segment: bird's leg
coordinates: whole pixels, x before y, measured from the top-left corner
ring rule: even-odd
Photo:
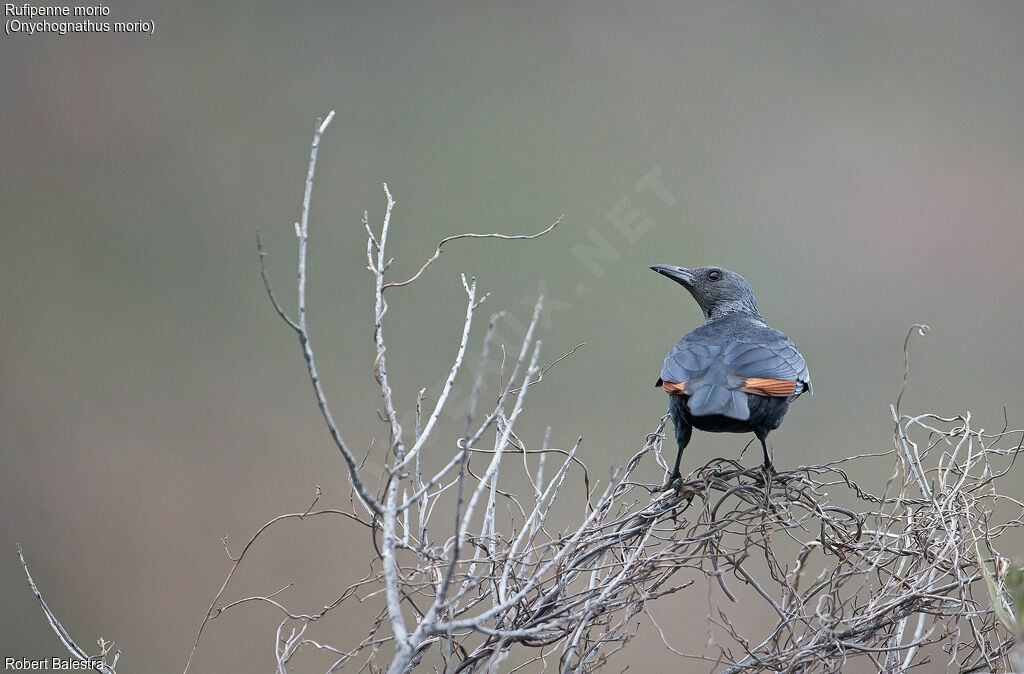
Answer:
[[[769,454],[766,443],[766,434],[756,433],[757,436],[762,446],[763,451],[764,461],[762,468],[763,474],[765,481],[765,491],[766,501],[770,501],[771,488],[772,478],[778,474],[774,466]]]
[[[758,438],[762,445],[764,461],[763,466],[763,470],[767,476],[772,477],[778,474],[774,466],[769,454],[766,443],[766,436],[758,434]]]
[[[692,427],[684,423],[680,420],[676,425],[676,437],[678,448],[673,470],[667,481],[660,491],[664,492],[669,489],[677,489],[682,479],[680,469],[680,465],[683,452],[691,437],[692,431]]]

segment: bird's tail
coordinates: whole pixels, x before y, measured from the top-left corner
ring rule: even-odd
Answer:
[[[742,391],[730,389],[724,386],[707,384],[698,388],[691,394],[687,405],[690,413],[696,416],[721,415],[740,420],[747,420],[750,416],[747,394]]]

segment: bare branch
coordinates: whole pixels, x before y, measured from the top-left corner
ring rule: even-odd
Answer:
[[[328,509],[312,511],[312,505],[303,512],[289,513],[277,516],[262,525],[251,537],[237,557],[233,557],[227,549],[225,537],[225,551],[233,563],[219,590],[216,594],[200,626],[182,674],[187,673],[194,657],[206,626],[210,620],[216,618],[227,606],[218,608],[218,604],[232,578],[250,549],[260,536],[267,530],[282,521],[318,517],[324,515],[336,515],[351,520],[368,527],[373,527],[371,523],[366,522],[347,512],[335,509]],[[314,505],[320,498],[320,491],[318,487],[316,497],[313,502]]]
[[[79,661],[90,663],[92,668],[105,674],[116,674],[115,670],[121,651],[117,650],[114,654],[112,663],[107,664],[106,658],[112,644],[101,638],[99,642],[101,646],[101,653],[97,656],[89,656],[73,639],[46,603],[29,570],[20,545],[17,544],[17,553],[31,589],[39,603],[52,629],[69,653]]]
[[[551,232],[556,226],[562,222],[565,216],[564,214],[544,230],[531,235],[508,235],[497,233],[486,234],[466,233],[446,237],[439,243],[434,253],[413,276],[403,282],[393,282],[385,284],[382,289],[405,286],[415,282],[439,257],[445,244],[451,241],[469,238],[476,239],[493,238],[505,240],[530,240],[539,238]]]
[[[312,143],[300,218],[295,227],[298,244],[298,321],[293,321],[288,318],[271,291],[263,263],[264,254],[261,243],[258,239],[262,278],[272,303],[279,316],[297,333],[319,408],[333,440],[343,456],[348,466],[350,482],[367,508],[380,515],[382,506],[366,487],[360,477],[356,458],[345,443],[335,422],[322,388],[308,331],[306,300],[307,257],[310,205],[315,175],[316,161],[321,137],[333,118],[334,110],[323,120],[318,120]]]

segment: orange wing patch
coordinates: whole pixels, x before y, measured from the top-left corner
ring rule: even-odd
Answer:
[[[671,382],[663,382],[663,388],[667,394],[687,394],[686,387],[686,381],[677,383]]]
[[[793,395],[796,389],[797,381],[780,380],[767,378],[749,378],[744,381],[744,385],[739,390],[764,396],[771,397],[787,397]]]

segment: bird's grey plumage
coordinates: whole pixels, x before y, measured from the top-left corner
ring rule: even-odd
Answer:
[[[748,394],[739,390],[750,377],[794,381],[798,382],[794,395],[811,390],[811,383],[806,362],[789,337],[742,312],[732,312],[713,319],[684,336],[669,352],[664,361],[660,379],[669,382],[686,382],[689,394],[688,409],[696,415],[720,414],[741,420],[749,418]]]

